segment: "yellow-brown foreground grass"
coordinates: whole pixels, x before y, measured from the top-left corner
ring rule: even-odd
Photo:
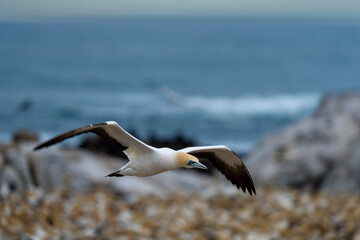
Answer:
[[[88,194],[70,194],[59,190],[43,196],[36,191],[28,192],[26,197],[18,195],[14,195],[0,202],[0,239],[174,239],[360,239],[360,196],[356,194],[339,195],[331,195],[327,193],[304,193],[294,190],[260,189],[255,197],[248,197],[241,193],[231,196],[220,195],[208,197],[185,194],[172,195],[167,197],[147,196],[140,196],[132,201],[125,201],[120,197],[107,191],[97,190]]]

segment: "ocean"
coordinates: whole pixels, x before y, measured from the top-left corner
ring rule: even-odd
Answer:
[[[360,20],[342,19],[278,19],[244,18],[119,18],[115,19],[99,19],[17,23],[0,23],[0,141],[10,141],[13,132],[18,129],[30,129],[36,131],[42,140],[79,126],[111,120],[116,121],[126,129],[135,130],[143,139],[153,135],[160,137],[171,137],[179,133],[201,144],[225,144],[237,151],[247,152],[266,134],[276,131],[312,113],[325,93],[360,89]]]

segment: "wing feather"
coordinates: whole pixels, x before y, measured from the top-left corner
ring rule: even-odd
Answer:
[[[225,146],[220,146],[213,146],[195,147],[191,147],[180,150],[178,150],[192,155],[196,157],[201,159],[201,158],[209,160],[228,180],[238,188],[245,192],[248,191],[251,196],[253,192],[255,195],[256,192],[253,181],[249,172],[245,165],[238,155]]]
[[[145,151],[151,149],[151,147],[142,142],[128,133],[123,129],[115,122],[111,121],[97,124],[93,124],[76,129],[70,131],[62,134],[45,142],[40,144],[33,149],[38,150],[42,148],[48,147],[69,138],[85,133],[91,132],[96,134],[103,139],[119,148],[123,151],[129,148],[134,149]]]

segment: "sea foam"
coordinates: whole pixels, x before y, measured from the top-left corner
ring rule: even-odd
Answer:
[[[315,93],[311,94],[308,93],[304,94],[284,94],[269,96],[252,96],[230,97],[189,97],[184,102],[185,106],[199,110],[215,114],[236,115],[296,115],[310,111],[315,108],[320,99],[321,95]]]

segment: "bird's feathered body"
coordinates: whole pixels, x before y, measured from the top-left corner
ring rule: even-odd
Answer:
[[[172,160],[176,158],[176,151],[169,148],[154,148],[148,151],[150,152],[143,154],[134,154],[138,156],[136,156],[120,169],[117,172],[122,175],[127,176],[132,176],[145,177],[155,175],[165,171],[178,169],[179,165],[174,161]],[[125,154],[132,156],[133,153],[128,153],[131,151],[125,151]]]
[[[170,170],[175,170],[182,167],[189,168],[198,168],[207,169],[204,165],[199,162],[199,159],[207,159],[230,181],[245,192],[247,189],[250,194],[255,193],[255,188],[249,172],[244,164],[238,156],[228,148],[222,145],[217,146],[191,147],[176,151],[169,148],[156,148],[148,145],[139,140],[128,133],[115,122],[111,121],[103,123],[90,125],[67,132],[35,147],[36,150],[53,145],[66,139],[83,133],[92,132],[119,148],[126,154],[130,161],[120,169],[108,175],[110,177],[134,176],[145,177],[155,175]]]

